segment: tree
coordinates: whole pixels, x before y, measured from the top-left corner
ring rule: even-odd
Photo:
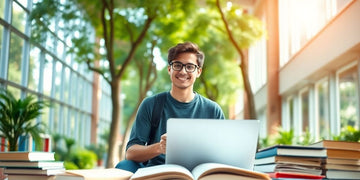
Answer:
[[[44,42],[44,32],[49,32],[49,25],[56,19],[64,20],[57,24],[64,33],[66,37],[71,38],[70,53],[74,53],[79,62],[85,62],[90,70],[100,74],[111,87],[112,108],[113,108],[109,142],[108,158],[106,167],[114,167],[114,160],[117,155],[116,149],[118,132],[120,132],[120,95],[121,79],[124,75],[128,66],[133,59],[138,49],[151,30],[153,36],[166,31],[170,37],[173,32],[181,31],[181,19],[190,14],[193,7],[194,2],[189,0],[176,2],[163,0],[159,1],[144,0],[124,1],[104,0],[98,1],[76,0],[71,0],[61,3],[55,0],[45,0],[37,3],[31,14],[34,26],[32,38]],[[92,41],[89,35],[94,34],[91,30],[90,25],[95,28],[95,36],[102,41]],[[100,66],[95,65],[94,61],[101,61]],[[97,51],[101,46],[104,50],[104,53]],[[166,38],[162,42],[167,43]],[[103,46],[99,43],[103,41]],[[84,23],[84,21],[91,24]],[[157,26],[154,26],[155,22]]]
[[[248,110],[249,118],[253,119],[257,118],[254,99],[248,73],[248,64],[247,56],[245,56],[245,50],[255,41],[263,36],[264,32],[261,21],[254,17],[247,14],[243,13],[239,15],[241,8],[235,5],[231,6],[230,10],[224,12],[221,7],[220,0],[216,0],[216,6],[221,16],[221,20],[223,21],[224,27],[231,43],[232,43],[240,57],[240,61],[239,66],[241,70],[246,96],[249,108]]]

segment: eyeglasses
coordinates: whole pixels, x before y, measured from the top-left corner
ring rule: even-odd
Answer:
[[[170,65],[171,66],[173,70],[177,71],[181,71],[183,68],[184,66],[186,71],[186,72],[191,73],[195,71],[197,69],[195,68],[200,68],[200,66],[190,63],[186,64],[183,64],[179,62],[171,62]]]

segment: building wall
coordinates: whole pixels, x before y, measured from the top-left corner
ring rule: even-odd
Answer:
[[[280,126],[286,130],[293,129],[296,136],[300,136],[309,131],[315,139],[326,138],[339,134],[348,124],[359,129],[359,87],[360,27],[358,17],[360,17],[360,1],[343,0],[321,1],[313,1],[257,0],[252,6],[252,11],[259,19],[263,20],[268,33],[266,40],[266,50],[252,46],[257,50],[250,50],[249,57],[256,56],[260,53],[265,53],[267,70],[266,75],[267,82],[261,87],[254,90],[258,115],[267,133],[260,135],[263,137],[276,132],[276,127]],[[256,73],[259,69],[249,67],[254,76],[261,73]],[[260,66],[258,61],[254,66]],[[306,7],[308,11],[302,11]],[[259,79],[252,77],[253,80]]]

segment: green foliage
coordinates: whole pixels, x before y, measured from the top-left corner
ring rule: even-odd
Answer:
[[[97,158],[96,154],[92,151],[80,148],[78,149],[76,149],[70,154],[71,158],[71,162],[73,162],[78,168],[79,169],[91,169],[95,167],[97,163]]]
[[[69,161],[65,161],[64,164],[65,169],[70,170],[79,169],[77,165],[73,162]]]
[[[297,143],[295,144],[303,145],[307,145],[311,144],[315,142],[313,136],[312,138],[311,134],[307,128],[306,131],[299,137],[298,138]]]
[[[74,139],[58,134],[53,134],[52,136],[54,141],[53,144],[53,149],[55,153],[55,159],[59,161],[64,161],[64,165],[66,169],[90,169],[95,167],[96,166],[97,158],[98,160],[96,153],[90,150],[76,147],[76,143]]]
[[[342,129],[342,130],[338,136],[335,136],[331,137],[335,140],[344,141],[356,142],[360,142],[360,130],[356,130],[355,128],[351,126],[347,126],[347,127]]]
[[[274,134],[266,137],[267,138],[261,138],[259,142],[260,146],[260,148],[264,148],[275,145],[279,144],[286,145],[308,145],[310,142],[310,133],[306,132],[303,136],[299,137],[294,136],[294,132],[293,129],[291,129],[287,131],[283,129],[280,127],[278,127],[278,134]],[[298,141],[295,140],[298,139]]]
[[[266,138],[261,138],[259,142],[260,146],[260,148],[264,148],[278,144],[297,145],[307,145],[311,144],[315,142],[314,137],[313,138],[308,130],[306,130],[302,135],[298,137],[294,136],[293,129],[286,131],[280,128],[278,128],[278,133],[280,134],[267,136]],[[347,126],[347,127],[342,129],[342,130],[338,136],[334,136],[333,135],[332,140],[339,141],[360,142],[360,131],[355,128],[351,126]]]
[[[36,122],[35,119],[41,115],[43,109],[50,105],[45,101],[36,101],[34,96],[28,96],[23,99],[16,99],[11,92],[6,90],[0,89],[0,129],[1,135],[7,139],[9,143],[9,151],[16,151],[18,147],[18,141],[19,137],[23,135],[26,136],[30,135],[35,141],[36,145],[41,146],[41,139],[40,135],[45,132],[45,125],[41,122]]]
[[[294,135],[294,131],[295,130],[291,129],[288,131],[284,130],[281,128],[280,127],[278,131],[279,135],[276,137],[275,142],[277,144],[289,145],[293,144]]]
[[[107,149],[105,145],[103,144],[91,144],[87,146],[86,149],[95,153],[97,157],[98,161],[99,160],[103,159],[105,152],[106,154]]]

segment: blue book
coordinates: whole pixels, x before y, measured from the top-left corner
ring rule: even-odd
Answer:
[[[29,151],[29,137],[27,136],[22,135],[19,137],[18,144],[18,151]]]
[[[290,145],[275,145],[258,151],[255,156],[255,159],[257,159],[274,156],[287,156],[306,157],[327,157],[327,153],[325,148],[319,147],[298,146]]]

